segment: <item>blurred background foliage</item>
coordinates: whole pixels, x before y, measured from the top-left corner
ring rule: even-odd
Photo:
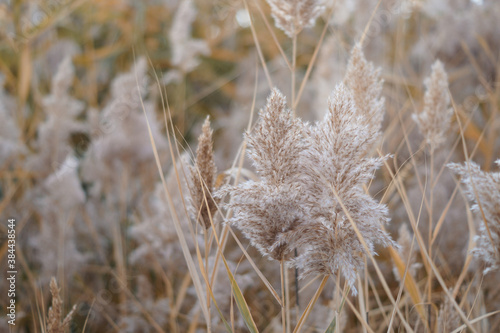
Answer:
[[[257,49],[260,48],[274,84],[282,90],[290,102],[290,71],[280,49],[290,61],[293,47],[291,39],[275,27],[266,1],[195,0],[196,15],[186,35],[205,43],[210,51],[193,57],[197,65],[184,72],[173,59],[175,46],[172,41],[172,28],[182,0],[24,0],[0,0],[0,96],[19,130],[20,140],[27,149],[14,158],[23,161],[38,152],[36,144],[41,125],[47,118],[42,99],[50,93],[53,79],[63,59],[69,55],[76,70],[69,94],[84,105],[77,119],[82,123],[90,123],[92,109],[100,113],[111,100],[113,80],[121,73],[130,71],[142,56],[146,56],[149,81],[146,94],[154,104],[159,126],[165,135],[162,96],[167,98],[179,142],[184,146],[194,145],[203,119],[210,114],[214,130],[216,161],[221,172],[231,167],[248,124],[255,91],[255,111],[263,106],[270,90]],[[416,170],[407,161],[413,158],[425,164],[426,156],[411,115],[421,109],[424,92],[423,80],[429,73],[431,64],[439,57],[447,70],[454,109],[462,123],[467,146],[484,170],[492,169],[500,151],[499,121],[500,86],[497,79],[500,60],[500,31],[497,26],[500,9],[499,1],[383,0],[336,0],[324,13],[313,28],[304,30],[299,37],[296,69],[298,88],[310,65],[314,64],[296,112],[307,120],[317,120],[323,115],[328,93],[342,80],[351,47],[366,33],[364,47],[367,59],[383,69],[385,108],[383,150],[395,155],[393,169],[409,184],[415,181]],[[84,271],[59,282],[66,289],[65,304],[79,303],[82,307],[74,326],[81,328],[98,292],[112,290],[115,274],[119,274],[119,261],[112,253],[117,240],[106,233],[98,252],[87,229],[83,248],[93,256]],[[29,206],[30,199],[42,197],[37,191],[47,178],[17,162],[1,166],[0,215],[22,214],[26,228],[35,234],[47,220],[40,211]],[[196,300],[183,262],[181,277],[166,276],[155,266],[144,270],[127,267],[131,294],[140,295],[143,275],[154,289],[149,299],[157,300],[163,297],[181,304],[173,311],[162,305],[170,322],[161,326],[166,330],[176,328],[174,321],[187,331]],[[86,196],[83,210],[104,212],[93,223],[104,224],[119,220],[124,260],[142,244],[128,234],[137,221],[149,221],[149,211],[136,203],[155,196],[154,185],[138,189],[140,199],[126,201],[124,217],[117,219],[106,204],[115,193],[102,193],[95,199],[89,195],[88,183],[80,181]],[[34,270],[19,279],[19,286],[31,298],[20,306],[23,331],[34,331],[45,316],[36,313],[48,303],[48,288],[38,285],[37,266],[27,254],[25,266]],[[117,323],[127,311],[124,304],[136,304],[134,297],[109,291],[101,316],[89,324],[92,331],[118,329]],[[247,268],[252,278],[245,289],[251,309],[259,313],[259,327],[270,327],[274,317],[280,313],[275,304],[268,306],[269,297],[262,285],[252,286],[255,272]],[[92,142],[91,134],[83,131],[72,132],[70,143],[78,159],[82,160]],[[386,201],[397,223],[408,217],[396,211],[402,205],[394,188],[389,188]],[[455,120],[449,133],[455,160],[464,161],[464,154],[459,143],[459,125]],[[381,171],[372,187],[380,199],[392,180],[388,172]],[[270,276],[280,276],[266,261],[257,255],[255,261]],[[149,330],[154,326],[146,314],[152,309],[137,310]],[[27,240],[21,240],[22,248],[29,254],[38,249]],[[390,275],[392,267],[387,253],[382,252],[380,258]],[[158,181],[154,159],[149,159],[152,180]],[[239,266],[242,254],[228,252],[235,266]],[[350,328],[353,332],[360,328],[353,319]],[[454,272],[449,268],[447,277],[453,281]],[[327,312],[329,298],[321,301]],[[171,165],[167,164],[163,167],[166,174]],[[232,305],[229,301],[225,309],[229,312]],[[2,245],[1,255],[5,254],[6,246]]]

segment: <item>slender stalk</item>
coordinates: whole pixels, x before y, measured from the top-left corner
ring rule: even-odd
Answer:
[[[273,27],[271,26],[267,17],[257,1],[255,1],[254,4],[257,8],[267,28],[269,33],[272,37],[275,43],[283,58],[290,70],[292,69],[292,65],[290,64],[289,60],[286,55],[282,48],[276,35],[274,32]]]
[[[287,328],[286,319],[286,303],[287,303],[285,299],[285,282],[284,284],[285,266],[284,261],[282,258],[280,261],[280,275],[281,287],[282,307],[281,305],[282,311],[282,325],[283,333],[287,333],[286,326]]]
[[[272,80],[268,70],[266,62],[258,40],[254,25],[252,20],[250,20],[250,26],[252,34],[258,54],[260,60],[267,80],[268,82],[269,87],[272,88],[273,86]],[[247,1],[245,0],[244,1],[245,9],[246,9],[249,14],[250,12]]]
[[[432,258],[432,242],[431,242],[433,231],[433,193],[434,185],[433,187],[434,181],[434,147],[432,144],[431,148],[430,161],[430,178],[429,185],[430,183],[429,192],[430,190],[429,197],[429,214],[428,247],[429,257]],[[431,303],[432,295],[432,282],[433,274],[431,269],[428,275],[428,302]],[[429,315],[429,320],[431,320]],[[429,322],[429,327],[431,323]]]
[[[205,271],[208,278],[209,275],[209,268],[208,263],[209,251],[208,230],[210,229],[205,229],[203,233],[204,234],[205,252]],[[207,288],[207,307],[209,314],[210,312],[210,307],[211,303],[210,298],[210,285],[208,285]],[[207,327],[207,331],[210,332],[211,327],[210,318]],[[208,280],[207,283],[211,283]]]
[[[321,283],[313,297],[308,304],[298,322],[293,332],[293,333],[297,333],[301,331],[302,328],[314,305],[317,301],[327,282],[329,278],[329,275],[325,275],[322,280]]]
[[[295,307],[296,321],[297,323],[299,318],[300,306],[299,291],[298,268],[296,268],[294,269],[295,289],[295,298],[296,296]],[[299,256],[298,255],[298,253],[296,247],[294,251],[295,257]]]
[[[289,284],[290,286],[289,279],[289,271],[290,270],[285,267],[284,271],[285,273],[285,296],[286,300],[287,300],[285,304],[286,316],[286,326],[287,332],[291,332],[291,321],[290,304],[289,299],[290,301],[290,291]]]
[[[185,75],[183,75],[183,79],[181,84],[180,87],[179,95],[181,98],[181,102],[180,100],[181,106],[180,110],[186,110],[187,98],[186,94],[187,92],[187,80]],[[186,132],[185,131],[185,116],[186,112],[178,112],[177,116],[178,116],[177,126],[179,131],[182,133]]]
[[[295,99],[296,99],[295,92],[295,85],[296,77],[295,79],[296,63],[297,43],[297,34],[294,34],[292,41],[293,46],[292,49],[292,60],[291,81],[291,85],[292,105],[292,110],[295,115],[296,106]]]
[[[291,77],[291,84],[292,106],[292,111],[295,116],[296,114],[296,101],[295,103],[296,95],[296,65],[297,43],[297,34],[294,34],[292,41],[292,54]],[[298,275],[298,271],[295,267],[295,272],[294,277],[295,275],[296,291],[296,299],[297,317],[299,313],[298,306]],[[290,309],[289,302],[286,302],[287,318],[287,322],[288,326],[287,329],[290,333],[291,329]],[[289,301],[289,287],[288,289],[289,284],[287,278],[286,284],[287,298]],[[295,249],[295,256],[297,256],[297,249]],[[288,270],[286,276],[288,277]]]
[[[340,320],[339,315],[340,310],[339,309],[341,304],[340,285],[340,272],[338,269],[336,272],[336,279],[335,284],[334,293],[333,297],[335,306],[335,320],[336,324],[338,324]]]

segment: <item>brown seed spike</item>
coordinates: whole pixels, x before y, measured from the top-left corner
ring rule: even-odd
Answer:
[[[202,127],[202,132],[198,139],[198,147],[196,153],[196,161],[194,166],[190,167],[189,189],[191,193],[191,202],[194,218],[206,229],[210,228],[212,219],[217,209],[217,202],[212,196],[215,184],[217,172],[214,160],[212,140],[212,132],[208,115]]]
[[[52,305],[49,309],[47,329],[47,333],[64,333],[68,328],[75,310],[77,306],[73,306],[73,307],[66,317],[62,320],[62,300],[60,296],[59,291],[56,280],[53,276],[50,283],[50,290],[52,297]]]
[[[430,146],[433,151],[445,142],[445,134],[449,127],[453,110],[449,107],[450,99],[448,95],[448,79],[442,63],[438,60],[432,65],[432,73],[424,82],[426,88],[426,92],[424,96],[424,107],[422,112],[412,115],[426,141]]]

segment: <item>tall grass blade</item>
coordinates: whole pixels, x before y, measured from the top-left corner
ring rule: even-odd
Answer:
[[[209,292],[210,298],[211,298],[222,321],[228,333],[229,332],[233,332],[231,327],[227,321],[225,319],[223,314],[218,305],[209,282],[209,280],[204,269],[203,264],[203,259],[199,250],[199,247],[196,248],[197,256],[202,276]]]
[[[227,271],[228,276],[230,280],[234,295],[236,303],[243,318],[250,332],[254,333],[258,333],[259,331],[251,314],[247,303],[233,275],[231,272],[226,260],[223,255],[222,257],[223,261]]]
[[[169,208],[177,235],[178,235],[181,248],[194,284],[197,295],[200,300],[200,303],[206,322],[210,322],[210,318],[201,282],[192,258],[183,232],[180,223],[171,195],[169,192],[162,170],[161,163],[153,136],[151,128],[141,96],[141,102],[148,129],[148,131],[154,154],[155,159],[158,169]],[[171,146],[170,147],[171,154],[174,154]],[[169,144],[171,145],[171,142],[169,138]]]
[[[334,333],[336,330],[336,317],[335,315],[332,321],[325,332],[326,333]],[[347,289],[347,291],[345,292],[343,297],[339,308],[337,311],[339,314],[342,311],[346,300],[346,298],[350,291],[350,286],[348,286]]]

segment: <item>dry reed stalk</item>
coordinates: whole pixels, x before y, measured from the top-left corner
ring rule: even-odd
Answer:
[[[448,332],[460,326],[460,318],[454,309],[451,301],[446,297],[443,303],[440,308],[438,317],[437,322],[437,332]]]

